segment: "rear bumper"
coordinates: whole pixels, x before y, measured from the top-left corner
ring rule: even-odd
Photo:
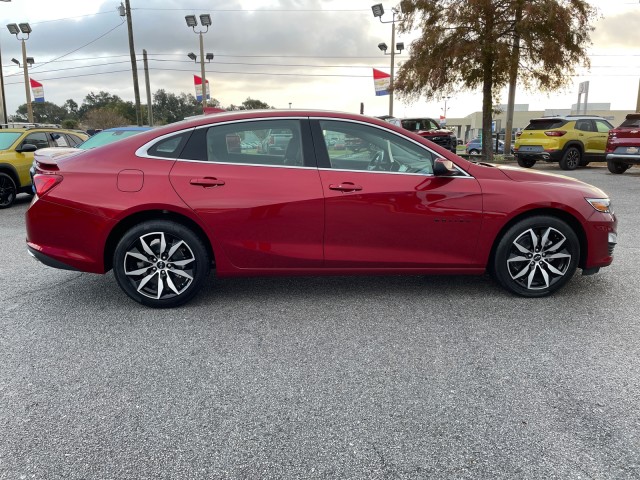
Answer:
[[[46,265],[53,268],[61,269],[66,270],[79,271],[78,269],[46,255],[39,250],[35,248],[28,244],[27,247],[28,253],[37,260]]]
[[[108,233],[113,226],[113,221],[104,217],[47,201],[36,197],[25,214],[27,233],[27,246],[29,253],[44,264],[56,268],[95,273],[105,273],[104,247]]]
[[[520,152],[518,151],[514,152],[514,157],[526,160],[533,160],[537,161],[539,160],[551,162],[559,162],[562,157],[562,150],[554,150],[552,151],[530,152]]]
[[[611,153],[606,155],[606,160],[608,161],[621,163],[628,164],[633,164],[637,165],[640,164],[640,155],[624,154],[619,154]]]

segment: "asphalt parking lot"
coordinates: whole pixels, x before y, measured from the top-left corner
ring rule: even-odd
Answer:
[[[150,310],[131,301],[120,290],[111,274],[101,276],[50,269],[32,260],[25,251],[24,213],[30,200],[21,195],[13,208],[0,211],[0,438],[0,479],[318,478],[557,479],[640,479],[640,230],[640,167],[612,176],[601,163],[568,174],[603,188],[612,197],[620,225],[615,263],[594,276],[576,276],[567,287],[548,299],[523,299],[506,293],[487,277],[416,277],[211,279],[211,287],[186,306],[175,310]],[[555,165],[534,168],[562,173]]]

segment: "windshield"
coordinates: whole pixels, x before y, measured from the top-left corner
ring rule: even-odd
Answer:
[[[114,142],[118,140],[132,136],[142,132],[140,130],[119,130],[115,131],[103,131],[96,134],[77,146],[77,148],[84,149],[91,149]]]
[[[0,150],[5,150],[9,148],[21,135],[21,133],[15,132],[0,132]]]

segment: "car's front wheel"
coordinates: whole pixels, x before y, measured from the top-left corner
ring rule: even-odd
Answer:
[[[7,208],[11,206],[15,201],[17,194],[17,190],[16,185],[13,179],[8,175],[4,173],[0,173],[0,209]]]
[[[552,293],[566,284],[575,273],[580,255],[580,244],[576,234],[568,224],[558,218],[547,216],[536,216],[521,220],[506,231],[499,241],[494,255],[493,272],[499,283],[512,292],[525,297],[541,297]]]
[[[629,167],[629,165],[619,162],[611,161],[613,160],[608,160],[607,162],[607,166],[609,171],[614,174],[623,174]]]
[[[209,274],[211,261],[207,250],[201,239],[190,229],[178,223],[164,220],[155,220],[142,223],[128,230],[117,244],[113,259],[113,268],[117,282],[127,295],[138,302],[151,307],[160,308],[174,307],[185,303],[195,296],[204,284]]]
[[[480,153],[480,151],[476,149],[470,149],[469,151],[469,155],[479,155]]]
[[[581,161],[581,153],[579,149],[575,147],[569,147],[565,152],[562,158],[559,163],[561,169],[566,170],[574,170],[580,165]]]

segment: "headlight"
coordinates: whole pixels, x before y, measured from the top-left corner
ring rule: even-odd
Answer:
[[[611,213],[612,211],[610,198],[585,198],[586,201],[597,211],[604,213]]]

